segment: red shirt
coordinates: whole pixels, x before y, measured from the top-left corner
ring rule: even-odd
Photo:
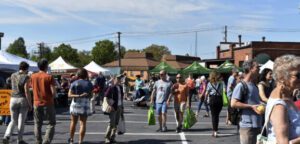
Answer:
[[[50,75],[44,72],[39,72],[31,75],[31,82],[33,90],[34,102],[34,106],[46,106],[53,105],[54,103],[54,97],[51,90],[51,85],[55,85],[55,81],[53,77]]]
[[[299,110],[300,110],[300,100],[295,101],[294,103]]]

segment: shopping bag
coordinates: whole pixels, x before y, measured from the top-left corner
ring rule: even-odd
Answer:
[[[124,118],[120,117],[118,127],[117,125],[118,133],[119,134],[124,134],[126,131],[125,125],[125,121]]]
[[[257,134],[257,140],[256,144],[275,144],[278,142],[274,141],[268,141],[268,138],[267,137],[262,135],[263,134],[259,134],[258,136]]]
[[[194,112],[189,108],[189,110],[188,108],[184,119],[184,123],[183,127],[186,129],[188,129],[192,127],[197,121],[197,119]]]
[[[148,125],[155,125],[156,121],[155,123],[155,118],[154,109],[152,105],[151,105],[148,111]]]
[[[223,98],[223,106],[228,106],[229,103],[228,98],[225,91],[223,91],[222,100]]]

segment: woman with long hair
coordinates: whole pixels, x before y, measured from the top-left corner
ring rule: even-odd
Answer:
[[[216,71],[212,71],[209,75],[209,82],[207,85],[206,96],[210,97],[209,98],[209,101],[211,113],[212,123],[213,132],[212,136],[215,137],[217,137],[219,121],[219,116],[223,106],[223,103],[222,94],[225,89],[225,87],[224,82],[219,80],[220,76]]]
[[[262,102],[267,103],[268,98],[269,98],[271,93],[273,89],[273,85],[272,87],[271,82],[273,79],[272,74],[273,74],[271,69],[265,68],[262,72],[259,77],[259,81],[258,85],[259,93],[261,101],[264,101]]]

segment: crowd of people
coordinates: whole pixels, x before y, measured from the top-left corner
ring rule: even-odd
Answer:
[[[292,55],[284,55],[276,59],[273,70],[269,69],[265,69],[259,74],[259,66],[257,62],[253,60],[248,60],[243,63],[243,73],[239,72],[238,69],[233,69],[226,83],[221,74],[216,71],[211,71],[208,77],[200,76],[195,79],[191,73],[186,79],[183,74],[178,73],[175,77],[175,81],[172,82],[170,77],[165,70],[160,71],[159,78],[153,76],[148,82],[143,81],[140,75],[136,76],[134,91],[130,95],[130,83],[126,73],[108,78],[100,72],[97,76],[89,74],[85,69],[79,69],[76,75],[71,76],[71,80],[62,79],[60,86],[67,93],[67,97],[71,100],[69,107],[70,111],[70,125],[68,143],[74,143],[74,136],[78,120],[80,121],[79,140],[79,144],[83,142],[86,130],[87,120],[90,115],[96,113],[96,109],[95,105],[100,105],[104,102],[108,104],[109,113],[104,113],[109,116],[109,121],[105,135],[105,143],[116,143],[116,135],[120,119],[124,119],[124,100],[132,100],[135,105],[142,106],[147,106],[148,102],[155,107],[158,121],[158,127],[157,132],[167,132],[167,116],[168,108],[172,102],[177,123],[176,132],[179,133],[184,130],[182,125],[186,109],[191,109],[192,101],[197,100],[196,117],[200,117],[200,111],[203,104],[206,110],[202,117],[210,117],[212,126],[212,137],[219,137],[219,120],[224,101],[224,94],[229,102],[226,120],[226,125],[237,125],[239,132],[241,144],[256,144],[258,134],[262,134],[267,137],[269,142],[278,143],[300,143],[300,101],[298,101],[300,85],[300,57]],[[48,69],[48,62],[45,58],[38,62],[39,72],[28,74],[29,65],[25,62],[20,62],[19,71],[12,74],[10,78],[12,93],[10,104],[11,120],[3,137],[3,143],[8,144],[14,127],[18,126],[18,144],[27,144],[23,139],[23,135],[26,117],[28,112],[33,111],[35,144],[50,144],[54,137],[56,124],[55,99],[57,95],[57,85],[53,76],[47,73]],[[46,114],[48,123],[44,139],[42,136],[41,129]],[[265,112],[260,109],[261,106],[265,107]]]

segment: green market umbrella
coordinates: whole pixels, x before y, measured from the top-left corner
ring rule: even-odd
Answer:
[[[236,68],[240,71],[242,71],[242,69],[236,66],[232,63],[229,61],[227,60],[217,68],[216,71],[220,73],[231,73],[233,68]]]
[[[182,73],[187,74],[191,73],[194,74],[209,74],[211,70],[205,67],[204,67],[197,62],[193,62],[192,64],[187,67],[183,70],[182,69]]]
[[[167,73],[172,74],[176,74],[180,71],[176,69],[170,66],[170,65],[165,62],[161,62],[161,63],[157,65],[154,69],[150,70],[150,73],[158,73],[162,70],[165,70]]]

